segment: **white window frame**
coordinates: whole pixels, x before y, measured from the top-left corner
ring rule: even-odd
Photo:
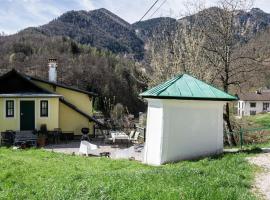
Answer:
[[[12,120],[16,119],[16,100],[14,99],[6,99],[5,98],[4,103],[5,101],[3,110],[4,112],[3,111],[4,119],[12,119]],[[13,101],[14,103],[14,116],[10,117],[7,117],[6,109],[7,103],[7,101]]]
[[[257,107],[257,102],[250,102],[250,106],[249,104],[250,108],[255,108]],[[255,104],[255,106],[253,106],[255,107],[251,106],[251,104]]]
[[[50,114],[50,103],[49,99],[41,99],[40,98],[39,103],[38,107],[39,105],[38,112],[38,117],[42,119],[46,118],[49,119],[50,117],[49,118]],[[41,116],[41,101],[47,101],[48,103],[48,116]]]

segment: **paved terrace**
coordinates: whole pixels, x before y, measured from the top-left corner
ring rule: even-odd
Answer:
[[[144,151],[143,145],[128,145],[124,143],[116,144],[106,144],[105,145],[103,141],[91,141],[91,143],[97,145],[99,148],[97,150],[93,150],[93,155],[99,155],[99,153],[106,152],[110,152],[110,158],[115,159],[133,159],[141,162],[143,159],[143,149]],[[46,150],[60,153],[71,154],[79,155],[80,141],[70,141],[72,142],[57,144],[53,144],[47,145],[44,149]]]

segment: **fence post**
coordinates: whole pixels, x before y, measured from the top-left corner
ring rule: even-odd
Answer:
[[[144,143],[146,139],[146,128],[143,129],[144,135]]]
[[[241,150],[243,146],[243,130],[244,129],[240,128],[240,146]]]

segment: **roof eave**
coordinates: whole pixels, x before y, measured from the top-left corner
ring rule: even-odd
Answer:
[[[237,98],[233,99],[232,97],[232,99],[228,98],[212,98],[196,97],[182,97],[166,96],[158,96],[144,95],[140,95],[141,97],[151,99],[167,99],[184,100],[194,100],[211,101],[235,101],[239,100]]]
[[[78,92],[82,93],[87,94],[94,97],[98,96],[98,94],[96,94],[96,93],[83,90],[76,88],[75,88],[68,86],[57,83],[56,83],[49,81],[41,79],[36,77],[28,76],[31,80],[38,81],[52,85],[57,87],[61,87],[63,88],[72,90]]]

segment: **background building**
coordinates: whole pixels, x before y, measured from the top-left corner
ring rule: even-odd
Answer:
[[[259,113],[269,112],[270,110],[269,106],[270,104],[270,90],[260,90],[262,91],[257,90],[256,92],[239,95],[239,100],[237,106],[238,113],[237,113],[239,117],[246,116],[255,115]]]

